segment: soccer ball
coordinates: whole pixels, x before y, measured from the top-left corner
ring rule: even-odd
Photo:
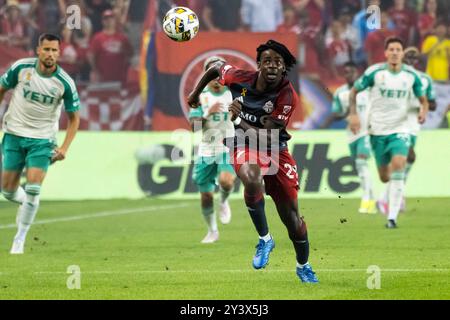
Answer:
[[[173,40],[181,42],[188,41],[194,38],[198,32],[199,28],[199,21],[197,16],[191,9],[184,7],[175,7],[168,11],[165,16],[163,20],[163,29],[167,36]]]

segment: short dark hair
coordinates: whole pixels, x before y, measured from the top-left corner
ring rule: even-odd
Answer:
[[[392,37],[388,37],[385,42],[385,50],[387,50],[388,46],[392,43],[400,43],[402,47],[403,50],[404,48],[404,43],[402,39],[398,37],[394,36],[390,36]]]
[[[59,36],[52,34],[48,33],[44,33],[39,36],[39,39],[38,44],[41,45],[44,40],[51,41],[58,41],[59,44],[61,44],[61,40]]]
[[[345,63],[344,66],[345,67],[349,67],[358,69],[357,68],[357,64],[356,66],[355,62],[351,61],[349,61]]]
[[[255,61],[260,62],[262,52],[270,49],[273,50],[278,53],[282,56],[286,67],[286,71],[289,71],[292,66],[296,64],[296,59],[287,48],[285,45],[274,40],[268,40],[265,44],[261,44],[257,49],[257,57]]]

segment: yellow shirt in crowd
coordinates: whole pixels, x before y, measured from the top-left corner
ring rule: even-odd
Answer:
[[[446,39],[441,42],[428,56],[428,60],[426,73],[430,75],[433,80],[438,81],[449,81],[449,68],[450,46],[450,40]],[[440,40],[435,36],[428,36],[425,40],[422,46],[422,53],[427,53]]]

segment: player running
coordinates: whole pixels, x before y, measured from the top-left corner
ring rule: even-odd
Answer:
[[[229,115],[228,107],[232,100],[231,92],[225,87],[219,84],[218,78],[210,82],[200,96],[200,106],[196,109],[192,109],[189,114],[190,123],[194,131],[202,129],[202,141],[199,146],[198,157],[196,160],[193,173],[193,179],[197,185],[201,194],[201,205],[203,215],[208,227],[208,233],[201,242],[204,243],[213,243],[219,239],[219,233],[216,221],[213,202],[217,178],[218,179],[220,190],[220,212],[219,216],[220,220],[223,224],[228,224],[231,219],[231,210],[228,202],[228,198],[232,190],[235,178],[234,170],[230,163],[229,156],[229,150],[223,143],[223,138],[234,137],[234,126]],[[204,64],[205,72],[213,63],[220,62],[225,63],[224,59],[218,56],[214,56],[207,59]]]
[[[408,114],[408,120],[411,136],[411,146],[409,150],[405,171],[405,184],[412,166],[416,159],[416,154],[414,149],[417,141],[417,137],[421,127],[417,119],[418,113],[420,109],[420,101],[412,95],[410,101],[410,106]],[[435,92],[433,86],[433,81],[429,75],[416,69],[416,71],[422,82],[423,89],[429,105],[429,111],[433,111],[436,109]],[[414,47],[410,47],[405,50],[403,62],[407,65],[414,67],[420,59],[420,53],[418,49]],[[388,186],[382,198],[378,202],[378,207],[382,213],[387,214],[389,206],[388,203]],[[401,211],[406,210],[406,201],[404,196],[402,200]]]
[[[348,128],[349,145],[351,156],[355,163],[357,172],[360,179],[360,184],[363,191],[362,199],[360,205],[359,212],[372,214],[377,212],[374,197],[371,177],[367,161],[370,156],[370,141],[367,129],[367,111],[369,107],[368,102],[368,90],[357,93],[357,111],[361,124],[361,129],[356,135]],[[337,89],[333,96],[332,108],[332,112],[322,125],[321,128],[326,128],[330,126],[333,121],[340,120],[348,116],[349,108],[349,97],[350,91],[358,77],[357,65],[352,62],[347,62],[344,66],[343,75],[347,83]]]
[[[407,157],[411,146],[409,125],[407,119],[411,91],[419,99],[420,103],[420,109],[418,113],[418,122],[422,124],[425,120],[428,109],[428,103],[424,95],[421,81],[415,69],[402,64],[404,53],[402,40],[396,37],[389,37],[385,43],[385,54],[387,62],[374,65],[368,68],[363,75],[356,82],[350,93],[350,111],[349,122],[352,132],[356,134],[362,128],[356,109],[356,97],[357,93],[368,88],[372,88],[370,92],[370,106],[368,120],[371,143],[375,156],[380,179],[385,183],[389,182],[389,207],[387,228],[397,228],[397,218],[400,208],[404,190],[405,169]]]
[[[212,80],[220,76],[220,83],[228,87],[234,99],[229,109],[236,127],[236,131],[232,153],[235,171],[243,183],[245,202],[259,236],[256,253],[253,259],[253,268],[258,269],[264,268],[269,263],[269,256],[275,245],[267,224],[263,191],[263,180],[266,192],[274,201],[279,215],[287,230],[295,249],[297,262],[296,274],[304,282],[319,282],[308,261],[309,253],[309,245],[306,224],[298,212],[298,191],[299,187],[296,163],[287,150],[287,141],[291,138],[285,129],[298,102],[298,97],[287,76],[288,71],[296,63],[296,59],[283,44],[270,40],[257,48],[257,61],[258,71],[245,71],[221,62],[215,64],[207,70],[188,99],[189,106],[196,108],[199,104],[199,96],[205,86]]]
[[[38,210],[41,187],[48,168],[51,162],[64,160],[69,147],[75,136],[79,125],[79,100],[77,90],[74,82],[63,69],[56,64],[60,53],[60,38],[50,34],[42,34],[39,39],[37,50],[38,58],[18,59],[0,79],[0,103],[6,91],[14,89],[8,109],[3,119],[3,126],[4,134],[2,144],[3,163],[2,182],[2,193],[7,200],[20,204],[17,216],[18,231],[14,238],[10,254],[23,254],[26,236]],[[65,139],[61,147],[56,147],[56,137],[61,109],[63,104],[69,120]],[[24,189],[19,185],[21,174],[26,167],[26,184]]]

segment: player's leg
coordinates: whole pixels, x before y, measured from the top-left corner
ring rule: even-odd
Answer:
[[[26,166],[26,176],[27,182],[25,186],[25,190],[26,196],[25,200],[19,209],[18,218],[18,230],[14,238],[13,245],[11,249],[11,254],[22,254],[24,250],[24,245],[27,234],[34,220],[39,208],[41,187],[50,163],[51,155],[55,145],[50,140],[44,139],[39,139],[23,138],[21,142],[23,147],[27,152],[25,160]]]
[[[231,210],[228,201],[228,199],[233,189],[236,174],[235,173],[233,168],[230,163],[229,154],[224,152],[220,159],[221,160],[218,164],[219,179],[220,201],[220,208],[219,215],[220,221],[224,224],[230,223],[231,219]]]
[[[387,227],[390,228],[395,228],[404,192],[405,166],[406,168],[407,157],[410,146],[410,135],[406,134],[394,134],[389,136],[389,141],[388,148],[392,158],[390,164],[391,173],[390,174],[389,206],[388,222]]]
[[[204,157],[199,157],[195,164],[193,172],[193,180],[198,187],[201,194],[201,207],[202,215],[207,225],[208,231],[206,235],[201,242],[204,243],[212,243],[218,240],[219,235],[214,208],[213,195],[215,187],[215,181],[217,173],[216,166],[210,158]]]
[[[232,172],[222,171],[219,175],[219,179],[220,201],[220,205],[219,216],[221,223],[226,224],[230,223],[231,219],[231,211],[228,200],[233,188],[235,176]]]
[[[376,204],[379,211],[384,214],[388,214],[388,199],[389,181],[390,171],[389,166],[390,158],[388,152],[386,151],[387,141],[387,136],[377,136],[371,135],[370,138],[372,149],[376,162],[379,177],[380,181],[386,184],[384,189],[380,196]]]
[[[309,257],[309,243],[306,223],[303,218],[299,215],[298,202],[298,191],[299,187],[298,180],[297,167],[295,161],[287,151],[282,151],[279,159],[279,169],[276,175],[270,176],[265,176],[266,188],[267,193],[271,196],[276,206],[279,216],[286,228],[295,250],[297,263],[296,272],[302,282],[319,282],[308,261]]]
[[[411,135],[411,146],[408,154],[407,161],[405,169],[405,189],[406,187],[406,182],[409,175],[411,169],[416,160],[415,145],[417,140],[417,136],[413,135]],[[406,209],[406,201],[405,197],[403,197],[401,206],[400,211],[405,211]]]
[[[376,213],[376,207],[374,199],[372,183],[371,177],[368,165],[368,159],[370,156],[370,146],[369,137],[365,136],[360,138],[351,145],[352,156],[355,160],[356,169],[359,177],[361,186],[363,193],[359,210],[360,213]]]
[[[2,141],[2,184],[1,188],[3,196],[8,200],[22,205],[25,199],[25,191],[20,185],[20,180],[21,174],[25,165],[25,153],[20,146],[20,137],[14,136],[9,134],[5,134]]]

